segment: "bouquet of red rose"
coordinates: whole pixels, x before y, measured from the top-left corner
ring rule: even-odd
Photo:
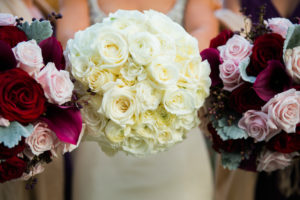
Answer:
[[[291,23],[288,19],[280,18],[273,18],[266,21],[261,20],[260,23],[254,24],[250,32],[246,33],[234,33],[230,31],[224,31],[211,41],[209,48],[200,53],[202,58],[208,60],[212,69],[211,77],[212,81],[211,94],[207,104],[209,121],[208,128],[212,141],[214,149],[221,154],[223,166],[232,169],[241,168],[254,171],[272,171],[285,168],[299,157],[300,143],[300,25]]]
[[[64,70],[65,64],[62,47],[60,43],[53,36],[53,31],[50,22],[46,20],[35,20],[30,24],[26,22],[22,24],[22,19],[18,19],[10,14],[0,14],[0,183],[19,178],[27,180],[34,175],[43,171],[42,163],[47,163],[51,161],[52,157],[74,149],[79,141],[82,127],[82,122],[80,113],[73,100],[74,96],[73,91],[74,87],[68,72]]]

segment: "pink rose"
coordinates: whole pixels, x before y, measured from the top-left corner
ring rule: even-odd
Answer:
[[[35,76],[37,72],[41,71],[40,70],[43,66],[43,61],[42,52],[40,48],[37,44],[35,40],[29,40],[31,41],[22,42],[18,43],[16,47],[13,48],[13,51],[16,58],[19,62],[17,66],[18,67],[25,71],[31,76]]]
[[[231,60],[235,62],[237,65],[244,59],[251,54],[251,52],[253,45],[247,40],[241,36],[237,35],[234,35],[233,37],[229,39],[225,45],[218,47],[219,52],[220,50],[220,55],[223,61],[227,60]]]
[[[263,106],[262,111],[268,114],[268,124],[270,128],[275,129],[283,129],[285,132],[290,133],[294,133],[296,130],[296,126],[300,121],[300,91],[296,91],[295,89],[291,89],[276,95],[271,99]]]
[[[268,115],[265,113],[260,111],[252,110],[248,110],[243,116],[240,120],[238,124],[239,127],[247,132],[248,136],[254,138],[256,142],[265,141],[267,141],[281,131],[279,130],[270,129],[267,123],[268,119]]]
[[[30,168],[30,169],[29,173],[23,173],[23,175],[19,178],[22,180],[28,180],[34,176],[43,172],[44,170],[44,168],[41,163],[39,163],[34,166],[35,167]]]
[[[284,38],[286,38],[287,31],[289,27],[293,25],[291,21],[285,18],[272,18],[267,20],[267,26],[275,33],[279,34]]]
[[[287,49],[284,56],[284,61],[286,65],[286,68],[288,72],[295,82],[300,83],[300,46],[299,46],[292,49]]]
[[[234,61],[230,60],[225,60],[219,67],[220,73],[220,77],[222,80],[224,87],[223,89],[231,92],[232,91],[237,87],[240,85],[241,81],[239,69],[239,67]]]
[[[0,126],[8,127],[10,124],[9,120],[8,120],[4,118],[0,115]]]
[[[285,154],[283,153],[268,151],[263,152],[258,159],[257,171],[264,171],[269,172],[274,171],[279,169],[283,169],[290,165],[294,156],[298,155],[298,153]]]
[[[71,80],[70,79],[69,72],[62,70],[58,71],[55,66],[54,63],[49,62],[40,72],[37,76],[37,80],[42,86],[44,90],[45,95],[49,102],[61,105],[71,100],[72,93],[74,88],[74,86]]]
[[[16,16],[15,18],[12,14],[6,13],[0,13],[0,26],[12,26],[16,25]]]
[[[49,129],[47,124],[43,122],[41,122],[35,125],[33,133],[30,136],[26,138],[25,142],[27,143],[31,150],[33,154],[38,156],[46,151],[50,151],[48,150],[54,151],[55,148],[54,144],[56,143],[57,138],[54,132],[53,132]]]

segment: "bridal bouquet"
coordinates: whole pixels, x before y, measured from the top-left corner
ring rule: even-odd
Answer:
[[[72,100],[73,90],[74,86],[69,76],[69,72],[64,70],[65,64],[62,48],[60,44],[52,35],[53,31],[49,21],[44,20],[36,20],[29,24],[9,14],[0,14],[0,183],[15,179],[23,179],[27,180],[44,169],[42,164],[50,162],[53,157],[76,148],[79,138],[82,126],[81,116],[79,110],[73,105]]]
[[[300,25],[291,23],[288,19],[280,18],[273,18],[254,25],[251,31],[244,36],[227,31],[223,31],[211,41],[210,48],[201,52],[202,57],[210,62],[212,70],[211,76],[212,80],[211,94],[207,103],[209,122],[208,127],[215,151],[221,153],[223,165],[230,169],[242,168],[248,170],[269,172],[287,167],[299,157],[300,143],[300,41]]]
[[[121,151],[137,156],[142,156],[164,151],[185,138],[188,131],[197,126],[199,122],[196,111],[203,105],[205,99],[209,94],[209,89],[211,82],[209,77],[210,69],[208,62],[202,62],[199,52],[197,40],[191,36],[179,25],[163,14],[152,10],[142,12],[120,10],[115,13],[111,14],[100,23],[93,25],[85,30],[76,33],[74,39],[69,40],[65,53],[73,75],[76,80],[75,86],[81,96],[79,102],[83,108],[82,113],[83,119],[87,126],[87,136],[90,140],[97,141],[106,153],[113,153]]]

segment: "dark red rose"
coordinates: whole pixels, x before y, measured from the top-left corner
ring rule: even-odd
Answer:
[[[243,113],[249,110],[260,110],[261,108],[266,102],[261,99],[256,93],[251,84],[247,82],[246,82],[231,92],[229,99],[229,104],[230,108],[231,108],[237,112],[242,114]]]
[[[255,91],[260,98],[265,101],[269,101],[272,98],[277,94],[287,90],[291,88],[292,86],[292,79],[287,72],[284,65],[279,61],[277,60],[272,60],[268,62],[268,66],[261,72],[260,72],[255,81],[253,85],[253,87]]]
[[[0,72],[15,68],[17,64],[17,62],[15,58],[14,54],[10,46],[5,42],[0,40]]]
[[[25,139],[23,138],[19,143],[18,145],[12,148],[9,148],[5,146],[2,144],[0,144],[0,160],[5,159],[7,159],[11,157],[15,156],[19,153],[23,151],[25,147]]]
[[[208,47],[212,48],[216,48],[220,46],[225,45],[228,40],[232,37],[234,33],[232,31],[228,30],[225,30],[223,31],[217,36],[210,41],[210,46]]]
[[[16,46],[19,42],[26,41],[27,41],[27,37],[25,33],[16,27],[14,26],[4,26],[0,27],[0,40],[2,40],[11,46],[12,48]]]
[[[63,49],[60,42],[55,39],[57,38],[53,37],[50,37],[40,42],[39,45],[41,47],[43,58],[44,63],[46,64],[49,62],[53,62],[58,70],[64,70],[65,68],[65,60],[63,54]]]
[[[209,62],[211,70],[210,77],[212,81],[212,85],[210,86],[215,86],[219,84],[222,84],[222,80],[220,78],[219,73],[220,75],[219,65],[221,64],[221,60],[219,51],[213,48],[209,48],[204,50],[200,53],[202,60],[206,60]]]
[[[6,181],[7,181],[21,177],[23,173],[26,170],[27,166],[26,162],[19,158],[15,156],[15,157],[10,158],[0,164],[0,182],[2,183]]]
[[[26,123],[31,122],[39,117],[45,110],[45,104],[46,100],[42,87],[31,77],[24,71],[18,68],[16,68],[0,73],[0,78],[1,82],[0,87],[0,112],[3,117],[11,121],[17,121],[21,123]]]
[[[253,76],[257,76],[261,71],[267,67],[268,63],[268,61],[273,60],[282,60],[283,48],[284,39],[283,39],[281,35],[274,33],[269,33],[271,34],[266,34],[259,37],[254,41],[254,45],[252,51],[251,60],[250,64],[247,68],[247,74]]]
[[[297,90],[298,91],[300,91],[300,85],[299,84],[295,84],[291,87]]]

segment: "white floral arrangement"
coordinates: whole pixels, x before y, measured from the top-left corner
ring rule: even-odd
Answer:
[[[197,114],[198,109],[203,106],[205,99],[209,94],[209,89],[211,82],[209,77],[210,67],[207,61],[202,61],[199,53],[197,40],[186,32],[182,27],[163,14],[152,10],[142,12],[119,10],[104,19],[102,23],[95,24],[82,31],[77,32],[74,38],[68,41],[65,53],[72,74],[76,80],[75,87],[81,95],[80,100],[83,109],[81,110],[84,122],[87,126],[86,135],[89,140],[97,141],[106,153],[114,153],[120,150],[136,156],[143,156],[167,150],[175,144],[182,141],[190,130],[200,124]]]

